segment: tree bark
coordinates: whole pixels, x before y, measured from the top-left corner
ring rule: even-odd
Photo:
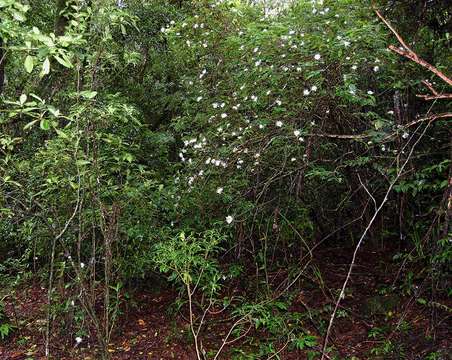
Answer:
[[[5,57],[6,53],[4,49],[4,43],[3,38],[0,37],[0,96],[3,92],[5,80]]]

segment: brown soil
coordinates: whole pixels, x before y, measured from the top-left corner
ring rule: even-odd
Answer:
[[[366,314],[365,304],[371,298],[379,294],[378,290],[391,284],[399,267],[393,265],[388,251],[378,251],[364,250],[360,255],[340,310],[347,310],[347,316],[337,318],[331,338],[331,345],[335,347],[339,359],[393,359],[425,359],[428,354],[434,351],[451,352],[451,334],[452,322],[450,314],[446,310],[418,304],[412,296],[397,294],[397,303],[389,313]],[[187,360],[196,359],[186,321],[182,315],[172,316],[167,310],[177,297],[173,290],[164,290],[158,293],[142,291],[133,295],[134,304],[124,311],[109,348],[112,359],[174,359]],[[44,349],[46,289],[37,284],[30,283],[16,290],[14,295],[6,299],[6,312],[17,328],[11,336],[0,342],[0,360],[44,359]],[[351,257],[350,249],[331,249],[317,253],[313,262],[322,272],[322,281],[316,280],[313,273],[305,278],[300,290],[289,311],[305,312],[307,308],[316,312],[325,323],[329,320],[330,308],[346,275]],[[84,338],[81,344],[76,346],[74,340],[61,331],[52,331],[51,350],[54,359],[100,359],[93,336]],[[211,320],[215,320],[215,324],[209,325],[202,335],[205,347],[217,347],[230,325],[227,320],[228,314],[222,313],[212,316]],[[403,345],[403,351],[397,355],[378,355],[370,351],[383,344],[384,340]],[[306,352],[291,350],[282,341],[279,345],[281,359],[306,359]],[[368,337],[372,328],[390,328],[381,338]],[[260,339],[265,338],[266,333],[252,329],[248,335]],[[233,346],[248,349],[253,348],[244,338]],[[318,327],[313,323],[310,329],[313,335],[319,336]],[[398,324],[409,324],[408,329],[401,331],[396,329]],[[439,302],[452,308],[451,300],[443,299]],[[432,313],[437,317],[436,327],[432,329]],[[227,348],[223,353],[222,359],[231,359]],[[284,274],[278,272],[273,280],[277,283]]]

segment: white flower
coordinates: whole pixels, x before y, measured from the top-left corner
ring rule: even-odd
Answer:
[[[321,55],[320,54],[316,54],[314,57],[315,60],[320,60],[321,59]]]
[[[222,187],[218,187],[220,188],[217,188],[216,192],[217,194],[221,194],[223,192],[223,188]]]
[[[281,121],[277,121],[276,124],[277,127],[282,127],[283,126],[283,122]]]
[[[226,222],[229,224],[231,224],[233,221],[234,220],[232,216],[228,215],[226,218]]]
[[[198,102],[202,100],[202,96],[198,96],[196,100]]]
[[[355,66],[354,64],[352,67],[352,70],[356,70],[357,68],[356,64]]]
[[[373,69],[374,72],[378,72],[379,70],[379,66],[375,66]]]
[[[80,337],[76,337],[75,340],[77,345],[81,343],[82,342],[82,338]]]
[[[297,158],[293,157],[291,158],[291,162],[293,162],[297,160],[295,159]]]
[[[264,125],[263,124],[259,124],[259,129],[263,129],[264,127]]]
[[[317,86],[313,85],[311,88],[311,92],[312,90],[313,92],[317,91]]]
[[[222,117],[223,119],[227,117],[228,115],[226,113],[222,113],[221,115],[221,119]]]
[[[212,106],[214,109],[218,108],[219,104],[218,106],[218,102],[217,104],[216,102],[212,104]]]
[[[277,99],[279,100],[276,100],[276,103],[279,107],[282,103],[281,100]]]
[[[298,140],[301,142],[304,142],[304,138],[302,137],[301,136]]]
[[[255,53],[260,49],[257,47],[255,47],[253,50],[254,54]]]
[[[307,89],[305,89],[304,88],[303,93],[304,96],[308,96],[310,93],[311,92]]]
[[[402,138],[405,139],[409,137],[409,133],[408,132],[404,132],[402,135]]]
[[[255,66],[257,67],[261,65],[261,60],[259,60],[255,62]]]
[[[368,91],[367,92],[368,95],[373,95],[374,93],[374,92],[370,90]]]
[[[298,137],[300,135],[300,131],[298,130],[296,130],[293,132],[294,136]]]
[[[85,265],[82,261],[80,264],[80,268],[82,269],[86,266]]]

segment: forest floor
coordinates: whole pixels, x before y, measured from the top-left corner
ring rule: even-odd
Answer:
[[[441,298],[441,303],[447,306],[442,309],[415,301],[413,296],[398,294],[385,294],[384,289],[389,288],[395,278],[399,267],[393,264],[387,250],[373,251],[368,249],[360,252],[341,310],[348,310],[336,320],[331,340],[339,359],[419,359],[449,359],[452,352],[452,315],[447,312],[452,306],[449,300]],[[111,359],[175,359],[186,360],[196,359],[186,322],[181,315],[176,316],[169,313],[168,308],[176,298],[175,290],[165,289],[155,293],[143,290],[133,295],[134,302],[125,311],[110,344]],[[38,284],[28,283],[16,289],[14,295],[6,298],[6,313],[18,327],[11,336],[0,342],[0,360],[44,359],[45,309],[47,290]],[[336,291],[341,287],[347,273],[352,249],[336,249],[327,251],[319,251],[312,262],[322,273],[322,286],[310,286],[301,290],[288,311],[305,311],[307,307],[323,325],[328,321]],[[55,359],[100,359],[94,350],[94,341],[84,339],[79,346],[74,346],[74,340],[65,335],[63,331],[52,331],[51,351]],[[291,349],[283,343],[278,344],[280,360],[306,359],[306,352]],[[221,338],[221,330],[211,328],[205,335],[206,344]],[[226,350],[220,359],[230,359],[232,355]],[[432,329],[432,314],[436,315],[436,327]],[[311,332],[317,335],[314,325]],[[230,326],[225,322],[225,330]],[[244,341],[243,348],[248,346]]]

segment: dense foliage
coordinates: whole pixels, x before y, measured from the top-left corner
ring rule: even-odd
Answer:
[[[299,276],[322,279],[318,269],[310,264],[319,249],[353,248],[364,240],[367,247],[385,248],[401,266],[390,291],[403,292],[430,306],[451,295],[451,132],[446,115],[451,112],[450,99],[426,100],[415,95],[427,94],[421,80],[429,80],[439,94],[450,92],[450,87],[432,72],[390,51],[387,46],[398,41],[365,0],[297,1],[272,7],[238,1],[52,1],[0,0],[0,89],[2,102],[0,117],[0,276],[4,282],[24,281],[30,276],[40,276],[48,291],[46,353],[52,353],[51,334],[60,330],[72,345],[87,336],[96,337],[103,356],[108,357],[108,344],[123,313],[127,295],[134,289],[154,286],[162,274],[180,292],[175,307],[186,315],[197,357],[215,358],[227,350],[243,358],[262,358],[277,353],[275,346],[288,339],[290,349],[309,350],[312,357],[319,356],[330,310],[316,323],[318,334],[307,331],[308,314],[287,311],[302,283]],[[410,8],[412,1],[380,1],[376,6],[422,58],[447,75],[451,69],[450,11],[446,1],[425,2],[425,8]],[[216,345],[202,340],[211,310],[221,308],[232,318],[231,332]],[[234,343],[230,340],[248,337],[249,326],[261,334],[261,342]],[[0,300],[0,338],[14,331],[4,316]],[[64,334],[69,313],[76,314],[76,325]],[[334,343],[324,349],[334,355]]]

